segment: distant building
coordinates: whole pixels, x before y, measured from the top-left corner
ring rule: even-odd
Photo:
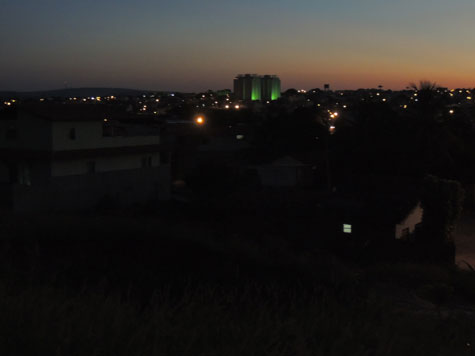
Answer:
[[[159,129],[122,125],[114,125],[106,115],[99,110],[100,105],[75,104],[71,105],[52,105],[47,104],[19,108],[16,115],[0,117],[0,174],[1,206],[16,211],[48,211],[88,209],[104,202],[127,205],[155,200],[167,200],[170,195],[170,171],[167,154],[162,147]]]
[[[234,93],[237,99],[247,101],[270,101],[279,99],[281,95],[281,81],[276,75],[266,75],[262,76],[255,74],[246,74],[244,75],[238,75],[234,80]]]
[[[239,100],[256,101],[261,100],[261,94],[262,90],[261,83],[261,77],[255,74],[248,74],[244,75],[238,75],[234,80],[234,93]]]

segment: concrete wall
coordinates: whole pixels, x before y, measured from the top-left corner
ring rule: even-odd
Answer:
[[[158,167],[140,169],[98,173],[86,175],[81,175],[54,177],[46,185],[9,185],[13,210],[19,212],[85,210],[93,208],[102,202],[107,201],[115,207],[145,203],[149,201],[170,199],[170,179],[169,164]]]
[[[51,123],[45,120],[38,119],[23,113],[17,120],[0,120],[0,148],[30,150],[47,150],[51,148],[52,139],[51,128]],[[7,131],[11,128],[15,129],[17,133],[17,138],[7,138]]]
[[[138,169],[142,168],[142,158],[151,157],[152,159],[152,167],[156,167],[160,166],[160,153],[156,152],[153,153],[131,154],[116,156],[89,158],[70,160],[57,160],[52,163],[52,176],[55,177],[88,174],[88,163],[92,161],[95,162],[95,169],[97,173],[104,172],[132,169]]]
[[[22,113],[17,120],[0,120],[0,148],[31,150],[51,150],[55,151],[87,149],[151,145],[160,144],[160,136],[156,135],[144,136],[129,136],[103,137],[102,121],[58,121],[52,122]],[[7,138],[7,133],[10,128],[16,130],[16,138]],[[71,139],[70,133],[71,129],[75,129],[75,139]]]
[[[104,137],[102,127],[103,123],[95,121],[93,122],[54,122],[52,126],[52,148],[54,151],[73,150],[102,148],[138,146],[160,144],[160,136],[135,136],[131,137],[127,136]],[[73,141],[70,136],[71,129],[75,129],[76,137]]]
[[[45,159],[33,159],[13,158],[13,157],[0,160],[0,184],[11,184],[18,183],[18,180],[23,179],[19,176],[27,177],[29,181],[38,184],[43,185],[51,178],[51,163]]]

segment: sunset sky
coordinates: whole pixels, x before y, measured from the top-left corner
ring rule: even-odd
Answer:
[[[380,84],[386,88],[400,89],[419,79],[428,79],[448,87],[475,87],[475,0],[333,0],[329,1],[311,0],[204,0],[200,1],[182,0],[165,1],[159,0],[0,0],[0,90],[34,90],[70,87],[118,87],[160,90],[195,91],[210,89],[232,88],[232,78],[239,73],[277,74],[281,77],[283,88],[315,88],[329,82],[336,90],[375,87]]]

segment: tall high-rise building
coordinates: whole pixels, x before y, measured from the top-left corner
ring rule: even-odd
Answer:
[[[261,78],[262,84],[261,83],[262,90],[262,94],[261,96],[262,100],[267,101],[271,101],[279,99],[281,95],[281,82],[279,78],[275,75],[266,75]]]
[[[234,80],[234,92],[237,98],[241,100],[256,101],[261,99],[261,77],[255,74],[247,74],[243,75],[238,75]]]
[[[244,75],[238,75],[234,80],[234,93],[237,99],[249,101],[258,101],[262,100],[266,101],[277,100],[281,96],[280,87],[280,79],[274,75],[268,75],[262,76],[255,74],[246,74]]]

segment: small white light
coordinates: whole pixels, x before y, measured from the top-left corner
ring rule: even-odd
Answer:
[[[352,225],[348,224],[343,224],[343,232],[346,234],[351,234],[352,232]]]

